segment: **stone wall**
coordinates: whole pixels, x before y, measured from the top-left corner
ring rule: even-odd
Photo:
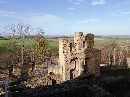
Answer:
[[[0,95],[4,94],[4,92],[3,88],[0,88]]]
[[[100,76],[100,63],[101,53],[100,53],[101,51],[97,49],[93,48],[94,44],[94,35],[90,33],[85,36],[85,40],[84,37],[84,36],[82,32],[76,32],[74,38],[74,42],[71,43],[69,40],[64,39],[60,39],[59,42],[59,63],[62,67],[62,70],[61,70],[63,77],[63,81],[68,80],[73,79],[69,77],[71,76],[72,77],[77,77],[83,74],[90,73],[94,74],[96,76]]]
[[[58,64],[60,64],[59,68],[53,68],[49,66],[48,67],[48,74],[52,72],[55,74],[59,74],[62,75],[62,80],[64,81],[76,78],[77,77],[82,75],[83,74],[88,74],[88,73],[92,74],[96,76],[100,76],[100,59],[101,57],[100,50],[93,48],[94,44],[94,35],[90,33],[85,35],[84,37],[83,32],[76,32],[74,36],[74,41],[72,42],[66,39],[60,39],[59,42],[59,59]],[[33,74],[43,72],[44,68],[44,67],[39,68],[36,64],[32,63],[26,63],[20,66],[13,66],[13,69],[10,69],[15,76],[19,77],[19,75],[23,77],[29,76]],[[46,63],[45,65],[47,65]]]
[[[28,79],[26,83],[28,87],[34,88],[39,86],[43,86],[50,85],[58,84],[62,83],[62,80],[61,75],[56,75],[52,73],[53,74],[47,74],[37,77],[33,77],[35,78]]]
[[[52,72],[55,74],[63,74],[61,73],[62,67],[60,66],[56,68],[49,66],[48,67],[48,74]]]

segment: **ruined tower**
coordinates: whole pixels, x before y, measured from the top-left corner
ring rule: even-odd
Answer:
[[[61,71],[63,81],[70,80],[83,74],[94,74],[96,76],[100,76],[100,59],[101,53],[100,55],[100,50],[93,48],[94,44],[94,35],[90,33],[85,36],[85,40],[84,37],[83,32],[75,32],[74,41],[75,42],[70,43],[70,41],[66,39],[60,39],[59,42],[59,63],[62,68]]]
[[[93,48],[94,44],[94,35],[90,33],[86,35],[85,38],[85,44],[87,47],[88,48]]]
[[[83,34],[82,32],[75,32],[74,40],[75,50],[77,53],[82,51],[83,47],[83,37],[84,39]]]
[[[67,78],[66,77],[68,76],[65,76],[69,74],[69,63],[68,65],[69,61],[68,63],[69,57],[68,55],[70,54],[70,44],[69,40],[65,39],[60,39],[59,42],[59,61],[62,71],[61,69],[62,77],[64,78],[62,78],[64,82]],[[68,79],[70,79],[69,77]]]
[[[85,58],[85,66],[83,66],[87,69],[85,69],[87,72],[88,73],[94,74],[96,76],[100,76],[100,66],[101,52],[99,49],[93,48],[94,44],[94,35],[90,33],[86,35],[85,38],[85,48],[84,49],[85,55],[84,60]]]

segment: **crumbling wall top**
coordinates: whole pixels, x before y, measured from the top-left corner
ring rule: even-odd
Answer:
[[[69,40],[67,39],[59,39],[59,44],[62,43],[69,43]]]
[[[75,32],[75,36],[82,36],[83,34],[83,32]]]
[[[94,34],[89,33],[85,36],[85,40],[87,47],[88,48],[93,48],[94,44]]]

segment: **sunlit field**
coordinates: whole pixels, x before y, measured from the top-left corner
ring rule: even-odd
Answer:
[[[59,39],[64,39],[62,38],[50,38],[52,39],[47,39],[48,41],[48,46],[52,53],[53,52],[58,52],[59,48]],[[11,40],[0,40],[0,53],[8,52],[7,51],[8,45]],[[94,40],[95,44],[94,42],[95,46],[98,47],[96,45],[99,44],[105,43],[110,41],[110,39],[106,38],[95,38]],[[34,45],[34,40],[32,40],[26,39],[25,42],[26,42],[25,45],[26,47],[32,45]],[[117,40],[117,43],[121,44],[120,45],[124,43],[126,41],[124,40]],[[73,40],[73,38],[65,38],[68,39],[70,40],[71,43]]]
[[[11,40],[0,40],[0,54],[5,52],[9,52],[11,51],[7,49],[9,49],[9,42],[10,44]],[[48,43],[48,47],[51,51],[52,52],[57,52],[59,47],[58,48],[59,43],[58,45],[58,40],[54,39],[56,40],[51,41],[53,40],[49,40]],[[26,38],[25,43],[25,47],[27,47],[30,46],[28,47],[32,46],[32,48],[34,44],[34,40],[27,40]]]
[[[0,53],[5,52],[8,46],[8,44],[10,40],[0,40]]]

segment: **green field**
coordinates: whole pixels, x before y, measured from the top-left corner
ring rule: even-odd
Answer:
[[[108,42],[112,39],[104,38],[100,38],[102,39],[94,39],[94,42],[97,43],[103,43]],[[125,43],[125,40],[120,39],[122,40],[120,40],[119,38],[118,40],[114,40],[120,45]]]
[[[0,40],[0,54],[6,52],[13,52],[13,50],[10,50],[9,47],[9,43],[14,40]],[[25,40],[28,42],[25,43],[25,47],[27,47],[29,45],[29,41],[28,43],[29,40]],[[18,49],[17,48],[16,46],[14,50]],[[19,41],[19,43],[20,43],[20,42]],[[16,44],[17,44],[17,43],[16,42]]]
[[[95,38],[97,39],[94,39],[94,42],[97,43],[104,43],[109,41],[110,39],[105,38],[99,39]]]
[[[48,39],[48,45],[49,43],[48,47],[50,48],[51,52],[58,52],[59,46],[59,39],[61,38],[56,38],[58,39]],[[6,52],[8,47],[8,42],[9,44],[10,40],[0,40],[0,53],[5,52]],[[95,46],[98,44],[106,43],[107,42],[111,40],[107,38],[103,38],[97,39],[98,38],[94,39],[95,44],[94,42]],[[34,40],[28,40],[27,38],[26,42],[27,40],[26,46],[32,45],[34,42]],[[117,40],[118,44],[120,44],[120,45],[124,43],[126,41],[122,40]],[[68,39],[71,41],[73,41],[73,38],[65,38]],[[30,42],[29,43],[29,41],[30,41]]]
[[[49,47],[51,51],[52,52],[57,52],[59,49],[59,45],[60,44],[56,43],[49,42],[48,48]]]
[[[0,53],[5,52],[8,46],[8,44],[10,40],[0,40]]]
[[[58,40],[53,41],[51,40],[48,41],[48,46],[52,53],[53,52],[57,52],[59,48],[58,45]],[[0,54],[6,52],[7,52],[8,46],[8,45],[10,42],[10,40],[0,40]],[[26,44],[25,45],[26,47],[33,44],[35,42],[33,40],[30,41],[33,41],[33,42],[27,42],[29,41],[31,40],[27,40],[25,41],[27,41]],[[10,50],[9,49],[9,51],[10,51]]]

